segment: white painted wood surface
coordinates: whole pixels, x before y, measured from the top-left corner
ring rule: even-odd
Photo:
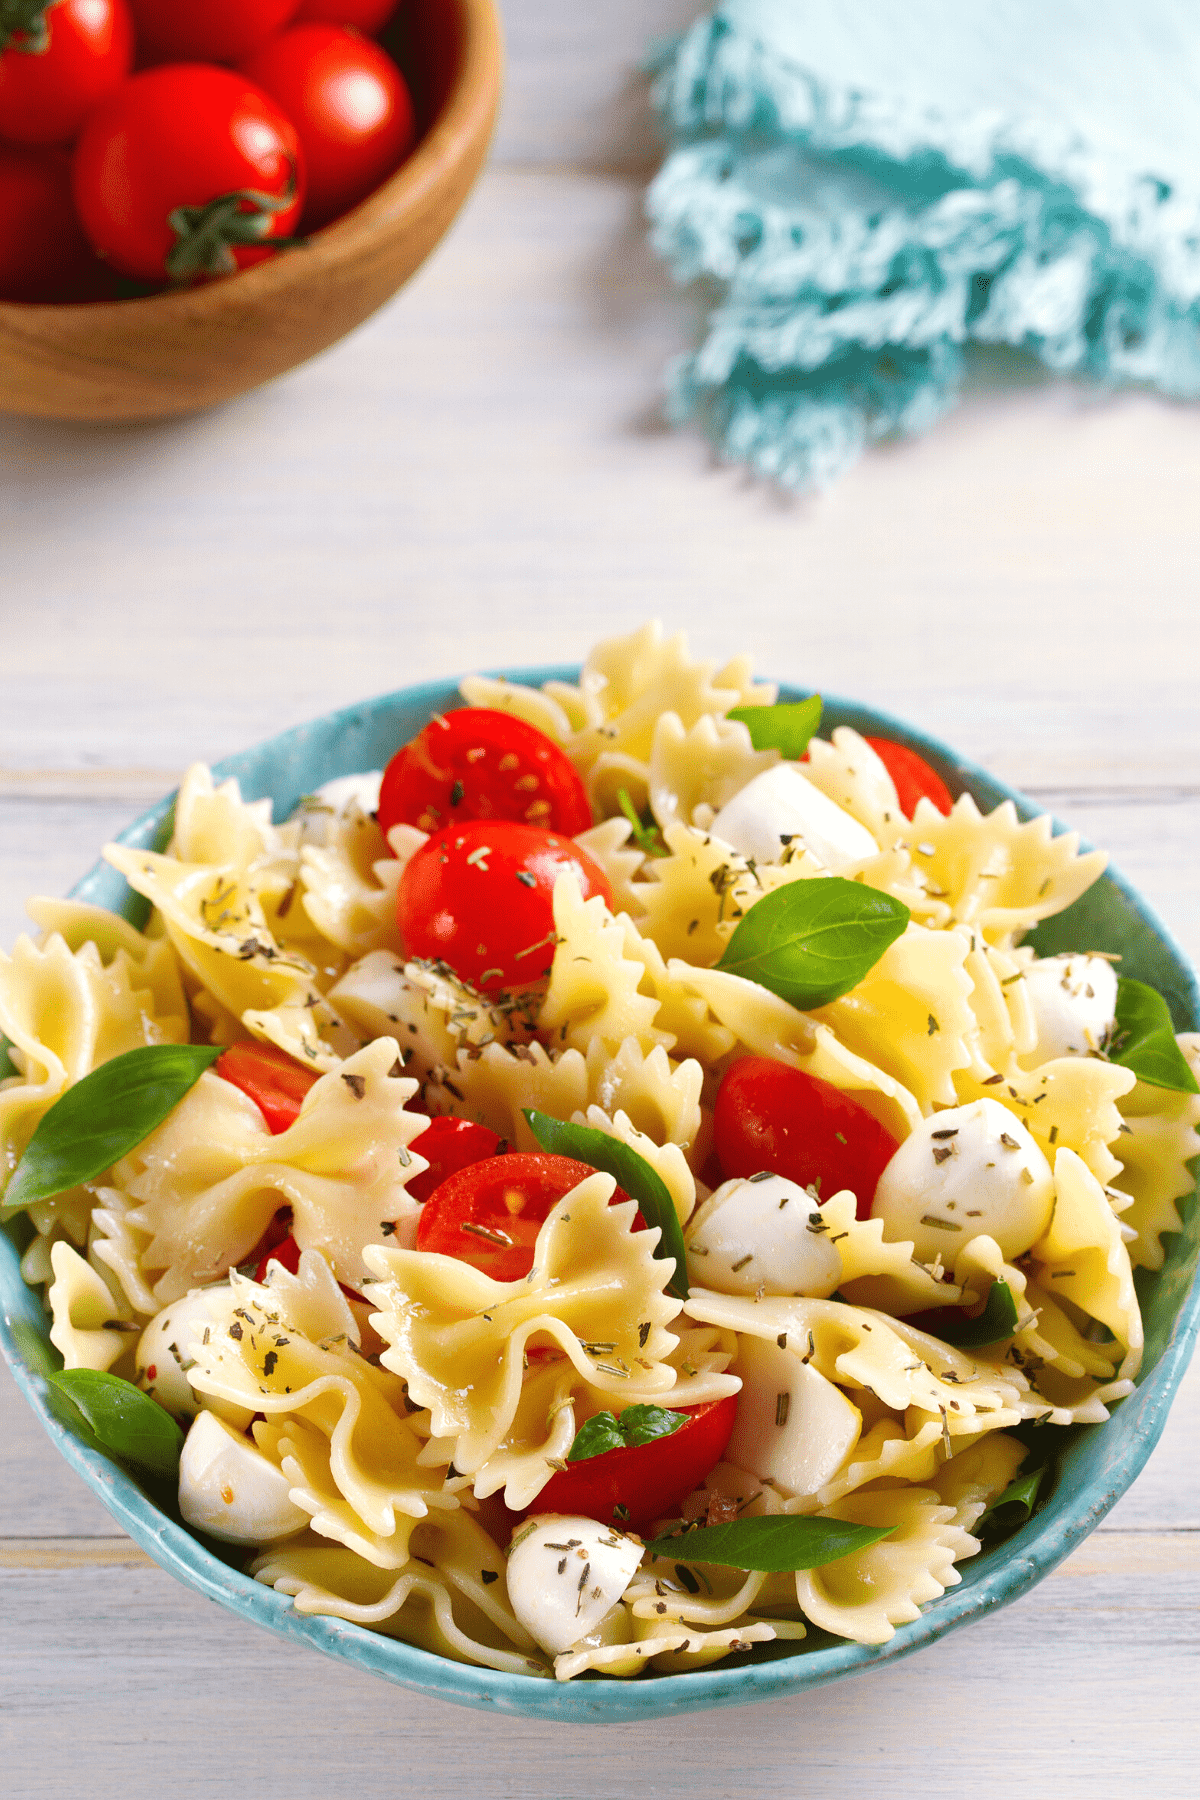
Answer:
[[[1200,413],[1133,396],[1103,401],[1055,385],[979,386],[959,413],[921,443],[874,455],[825,501],[787,502],[713,465],[696,438],[665,433],[655,411],[661,365],[689,334],[690,302],[673,294],[641,242],[639,172],[653,145],[633,67],[646,36],[695,16],[687,0],[612,0],[594,9],[512,0],[510,96],[494,166],[451,238],[405,294],[342,347],[268,391],[186,424],[107,432],[0,421],[0,941],[21,930],[24,895],[69,887],[106,837],[171,785],[191,758],[218,758],[315,713],[417,678],[577,655],[591,639],[657,614],[715,655],[746,644],[764,670],[901,712],[1021,786],[1104,845],[1199,959],[1200,724],[1197,711]],[[1168,1800],[1194,1792],[1200,1529],[1200,1370],[1193,1371],[1148,1468],[1097,1535],[1025,1601],[913,1660],[791,1702],[636,1729],[563,1728],[489,1718],[404,1694],[246,1629],[145,1563],[49,1447],[7,1376],[1,1377],[0,1790],[18,1800],[260,1793],[309,1800],[396,1794],[530,1800],[755,1794],[958,1796],[992,1784],[1019,1798],[1143,1795]]]

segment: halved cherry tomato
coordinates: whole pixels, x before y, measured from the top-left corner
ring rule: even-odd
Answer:
[[[287,1235],[275,1236],[279,1228],[274,1220],[258,1246],[261,1255],[254,1276],[255,1281],[261,1284],[265,1279],[270,1262],[277,1261],[291,1274],[297,1274],[301,1252],[300,1247],[288,1228],[283,1227]]]
[[[416,128],[412,101],[400,70],[381,48],[352,29],[314,21],[292,27],[270,39],[240,65],[242,73],[272,97],[296,127],[303,148],[307,176],[306,199],[302,222],[305,229],[318,228],[353,208],[393,173],[414,143]]]
[[[475,1163],[448,1176],[425,1203],[418,1222],[416,1249],[454,1257],[469,1263],[500,1283],[521,1280],[533,1267],[533,1249],[539,1228],[560,1199],[596,1171],[575,1159],[544,1153],[512,1153]],[[628,1201],[628,1195],[617,1187],[610,1204]],[[633,1229],[645,1229],[640,1213]]]
[[[714,1106],[715,1148],[725,1177],[747,1177],[766,1169],[805,1186],[818,1181],[823,1199],[847,1187],[855,1193],[857,1218],[869,1218],[879,1176],[898,1148],[898,1142],[865,1107],[829,1083],[766,1057],[746,1057],[733,1064],[724,1076]]]
[[[695,1489],[722,1458],[735,1422],[738,1396],[732,1395],[694,1407],[677,1409],[688,1414],[688,1423],[671,1434],[642,1445],[614,1449],[558,1470],[540,1492],[529,1511],[578,1515],[643,1531],[653,1520],[671,1516],[685,1497]],[[662,1402],[669,1406],[669,1393]]]
[[[285,1132],[298,1118],[304,1097],[319,1077],[274,1044],[246,1040],[234,1045],[222,1053],[213,1066],[215,1073],[238,1088],[257,1104],[272,1134]]]
[[[517,821],[572,837],[589,828],[594,821],[581,779],[565,752],[541,731],[510,713],[486,708],[462,708],[434,718],[415,739],[401,748],[387,765],[380,792],[378,819],[384,833],[401,821],[431,833],[459,820],[499,819]]]
[[[425,1202],[449,1176],[497,1154],[502,1140],[486,1126],[463,1118],[443,1116],[434,1119],[426,1130],[410,1143],[409,1149],[426,1160],[430,1167],[406,1182],[406,1191],[418,1201]]]
[[[534,826],[503,820],[471,821],[439,831],[414,854],[404,870],[397,893],[397,923],[408,957],[446,962],[462,980],[483,991],[529,985],[549,973],[556,943],[552,903],[555,881],[564,870],[573,871],[585,899],[600,894],[611,909],[614,897],[607,876],[591,856],[569,839]]]
[[[0,16],[0,138],[26,145],[66,145],[76,137],[91,109],[125,80],[132,66],[134,47],[133,23],[126,0],[47,0],[44,5],[29,4],[19,11],[20,30],[10,18]]]
[[[914,750],[908,746],[886,738],[868,737],[867,741],[884,764],[896,788],[898,800],[905,817],[911,819],[920,798],[928,798],[944,816],[951,813],[953,802],[949,790],[933,768]]]

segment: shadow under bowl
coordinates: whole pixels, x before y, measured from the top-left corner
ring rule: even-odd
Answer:
[[[195,412],[263,384],[324,350],[360,324],[406,282],[450,229],[484,163],[499,104],[503,70],[503,40],[494,0],[409,0],[403,12],[403,36],[394,46],[413,90],[423,133],[408,160],[366,200],[297,249],[278,254],[239,274],[183,291],[67,305],[0,303],[0,411],[39,417],[106,422],[150,420]]]
[[[1135,1275],[1146,1328],[1145,1359],[1133,1394],[1116,1407],[1108,1423],[1064,1432],[1053,1493],[1013,1537],[960,1566],[962,1580],[881,1646],[862,1646],[813,1632],[804,1642],[759,1645],[744,1661],[680,1675],[645,1675],[633,1682],[587,1677],[565,1684],[459,1664],[339,1619],[299,1615],[288,1598],[252,1580],[156,1507],[129,1474],[70,1435],[47,1408],[45,1372],[56,1364],[41,1300],[20,1278],[17,1227],[0,1232],[0,1341],[20,1387],[60,1451],[134,1540],[171,1575],[244,1618],[373,1675],[472,1708],[569,1723],[627,1723],[792,1695],[896,1660],[1024,1595],[1092,1532],[1139,1473],[1160,1435],[1200,1329],[1200,1229],[1195,1194],[1181,1203],[1184,1230],[1167,1238],[1164,1267]],[[453,684],[431,682],[344,709],[293,729],[216,766],[217,779],[236,777],[247,800],[270,796],[280,818],[324,780],[380,766],[434,715],[462,703]],[[1156,987],[1168,1001],[1177,1030],[1200,1030],[1200,991],[1181,949],[1129,884],[1111,869],[1077,902],[1030,938],[1042,954],[1082,947],[1121,954],[1123,972]],[[984,811],[1011,799],[1024,819],[1039,811],[1017,792],[895,718],[826,695],[823,723],[906,741],[936,767],[954,795],[969,791]],[[102,862],[77,885],[75,896],[142,922],[146,905]],[[124,831],[120,841],[140,847],[161,847],[171,835],[172,796]],[[577,668],[506,671],[527,684],[578,677]],[[805,698],[798,690],[782,689],[781,700]]]

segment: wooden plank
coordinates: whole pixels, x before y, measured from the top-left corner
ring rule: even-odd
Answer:
[[[2,421],[5,645],[0,767],[11,770],[179,768],[193,757],[215,758],[322,710],[404,682],[478,666],[578,657],[593,638],[660,614],[713,656],[745,643],[763,669],[899,711],[1020,784],[1134,787],[1193,783],[1200,760],[1200,715],[1194,703],[1200,416],[1140,396],[1084,405],[1069,387],[977,396],[923,441],[874,454],[826,501],[782,502],[738,473],[715,469],[696,436],[664,433],[656,418],[662,365],[689,338],[689,304],[674,295],[643,242],[637,183],[495,168],[442,250],[394,304],[334,352],[259,395],[177,426],[104,433]]]
[[[568,1728],[459,1709],[390,1687],[248,1628],[175,1584],[156,1568],[77,1566],[0,1576],[0,1649],[6,1673],[0,1748],[11,1793],[74,1800],[81,1791],[202,1800],[229,1787],[235,1767],[238,1790],[316,1795],[333,1800],[396,1792],[398,1756],[427,1800],[594,1800],[594,1796],[718,1796],[741,1790],[752,1758],[754,1792],[833,1800],[878,1787],[884,1768],[895,1792],[962,1800],[966,1769],[1004,1768],[1003,1791],[1019,1800],[1085,1800],[1138,1788],[1158,1800],[1190,1800],[1199,1735],[1185,1675],[1200,1646],[1200,1563],[1194,1536],[1099,1540],[1018,1604],[905,1661],[810,1694],[743,1710],[630,1726]]]

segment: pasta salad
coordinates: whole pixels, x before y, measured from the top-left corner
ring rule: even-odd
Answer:
[[[1089,946],[1041,958],[1024,938],[1096,881],[1105,858],[1005,802],[986,815],[906,746],[841,728],[821,737],[819,699],[783,705],[740,656],[719,669],[653,625],[593,649],[576,681],[536,689],[478,676],[380,771],[329,781],[283,822],[198,764],[184,778],[163,852],[110,844],[104,856],[151,909],[144,927],[78,900],[32,900],[38,932],[0,959],[0,1022],[13,1072],[0,1085],[3,1217],[24,1220],[23,1276],[46,1290],[59,1410],[137,1472],[163,1504],[307,1613],[332,1615],[466,1663],[544,1678],[683,1673],[812,1630],[879,1645],[960,1579],[956,1566],[1028,1516],[1053,1481],[1054,1441],[1065,1427],[1102,1424],[1137,1379],[1144,1337],[1132,1272],[1160,1268],[1200,1144],[1200,1035],[1174,1035],[1164,1000]]]

